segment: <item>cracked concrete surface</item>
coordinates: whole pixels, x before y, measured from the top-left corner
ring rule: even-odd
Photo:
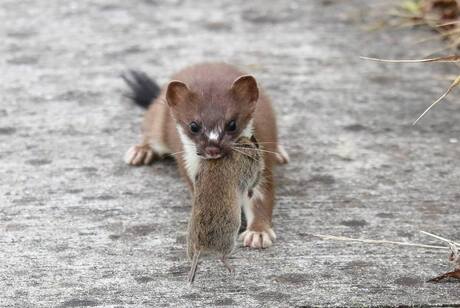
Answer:
[[[414,43],[431,33],[406,29],[369,32],[375,17],[391,6],[390,1],[339,0],[307,1],[157,1],[85,0],[79,1],[30,1],[3,0],[0,5],[1,32],[0,56],[0,305],[6,307],[76,307],[93,306],[116,307],[222,305],[247,306],[354,306],[409,305],[446,306],[460,305],[459,283],[425,284],[426,280],[448,269],[447,253],[414,248],[321,241],[311,233],[441,244],[418,234],[421,229],[459,240],[460,106],[453,97],[435,109],[414,128],[409,124],[450,83],[442,77],[456,72],[448,65],[402,65],[380,64],[359,60],[358,55],[398,58],[423,56],[427,52]],[[121,98],[124,86],[118,75],[127,68],[141,68],[162,83],[180,67],[205,60],[222,60],[239,65],[256,76],[272,97],[279,117],[280,134],[293,162],[277,170],[278,194],[273,224],[279,238],[272,248],[260,251],[243,249],[230,260],[238,271],[230,278],[216,259],[203,262],[193,288],[185,282],[189,265],[184,253],[185,232],[190,206],[189,194],[171,160],[133,169],[122,162],[123,153],[138,139],[142,111]],[[427,48],[441,48],[434,40]]]

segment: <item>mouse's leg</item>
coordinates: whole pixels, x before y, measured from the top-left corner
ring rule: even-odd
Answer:
[[[198,262],[200,254],[200,251],[196,251],[193,256],[192,261],[192,265],[188,276],[188,280],[191,285],[194,281],[196,273]]]
[[[235,270],[233,266],[231,265],[230,264],[228,260],[228,256],[227,255],[223,255],[221,259],[222,262],[229,272],[233,274],[235,273]]]

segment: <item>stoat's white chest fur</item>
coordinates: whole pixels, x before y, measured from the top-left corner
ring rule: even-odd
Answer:
[[[242,132],[240,136],[250,138],[252,137],[254,131],[253,120],[251,119],[248,123],[244,130]]]
[[[193,183],[195,182],[195,178],[198,171],[201,158],[197,154],[197,149],[195,144],[183,131],[181,126],[177,126],[177,128],[183,147],[184,152],[183,155],[188,176]]]

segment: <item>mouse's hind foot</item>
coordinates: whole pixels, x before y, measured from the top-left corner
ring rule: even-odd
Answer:
[[[230,264],[228,260],[227,256],[223,256],[221,259],[222,262],[227,269],[231,274],[234,274],[235,272],[235,270],[233,266],[231,265]]]
[[[188,277],[188,282],[192,285],[195,279],[196,271],[197,271],[199,256],[200,256],[200,252],[199,250],[193,254],[191,268]]]
[[[195,271],[192,269],[191,269],[188,275],[187,281],[192,285],[195,279],[196,269]]]

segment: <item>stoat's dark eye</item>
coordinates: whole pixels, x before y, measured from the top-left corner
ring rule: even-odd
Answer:
[[[237,126],[236,127],[236,122],[233,120],[231,121],[227,124],[227,131],[228,131],[232,132],[236,130]]]
[[[201,129],[201,126],[195,122],[192,122],[188,125],[190,126],[190,130],[194,133],[198,133]]]

